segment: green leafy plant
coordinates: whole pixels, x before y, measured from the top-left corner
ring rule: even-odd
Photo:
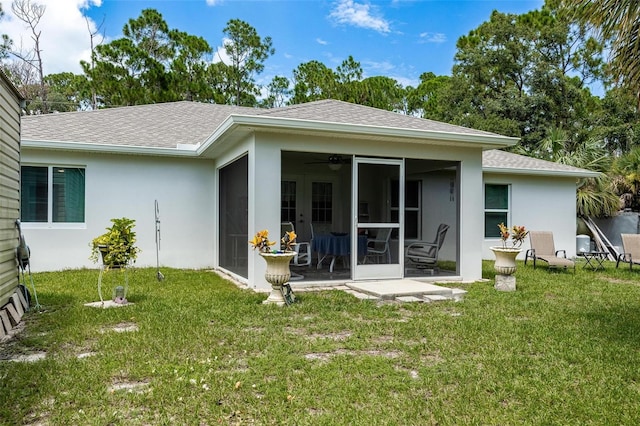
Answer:
[[[500,234],[503,246],[503,248],[519,248],[530,231],[526,230],[525,226],[521,226],[515,225],[510,230],[504,223],[500,223],[498,226],[500,230]],[[508,247],[507,240],[508,242],[509,238],[511,238],[511,247]]]
[[[249,243],[254,250],[256,249],[260,252],[266,253],[279,252],[275,249],[270,248],[277,243],[274,241],[270,241],[268,235],[268,230],[263,230],[258,232]],[[294,251],[297,235],[292,231],[286,232],[281,240],[281,250],[287,252]]]
[[[136,238],[136,234],[133,229],[135,225],[135,220],[124,217],[111,219],[112,225],[106,228],[107,232],[93,239],[90,244],[91,248],[91,254],[90,259],[97,263],[101,257],[103,264],[107,267],[112,267],[126,265],[135,262],[138,254],[141,250],[135,246]]]

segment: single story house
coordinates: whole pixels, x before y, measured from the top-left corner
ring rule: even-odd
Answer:
[[[575,253],[575,194],[577,178],[596,175],[589,171],[510,154],[499,150],[518,143],[514,138],[334,100],[326,100],[272,109],[260,109],[190,102],[179,102],[24,117],[22,137],[22,222],[32,253],[31,269],[40,271],[90,267],[88,243],[117,217],[134,218],[141,252],[137,266],[156,266],[155,201],[159,206],[161,229],[159,264],[179,268],[216,268],[256,289],[269,287],[263,276],[266,264],[247,244],[258,230],[268,229],[272,238],[278,240],[282,222],[292,222],[301,242],[331,232],[344,238],[341,274],[326,274],[320,279],[364,280],[429,275],[407,268],[404,249],[413,240],[433,240],[439,223],[450,225],[438,259],[447,263],[440,273],[455,279],[473,280],[481,278],[481,259],[492,257],[489,247],[498,243],[497,222],[555,231],[556,245]],[[362,238],[388,234],[382,255],[370,260]]]

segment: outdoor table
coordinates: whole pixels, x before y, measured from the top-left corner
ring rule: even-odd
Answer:
[[[344,233],[334,233],[330,234],[323,234],[315,235],[312,241],[312,251],[318,253],[318,261],[317,268],[321,269],[323,260],[329,256],[331,257],[329,272],[333,272],[336,258],[341,256],[347,258],[351,253],[351,235]],[[367,248],[367,238],[363,235],[358,235],[358,257],[366,256]]]
[[[589,268],[593,270],[605,269],[603,263],[606,258],[608,253],[603,251],[591,251],[587,252],[579,252],[578,255],[584,257],[586,262],[583,266],[583,270]]]

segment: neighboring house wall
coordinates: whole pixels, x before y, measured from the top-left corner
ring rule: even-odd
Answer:
[[[0,227],[0,307],[5,305],[18,284],[18,269],[15,254],[15,250],[18,244],[18,234],[15,222],[19,217],[19,187],[20,177],[19,173],[20,153],[20,100],[14,89],[5,81],[4,76],[0,76]]]
[[[50,224],[22,223],[27,242],[31,249],[31,267],[33,271],[46,271],[85,267],[97,267],[89,260],[90,250],[89,243],[95,237],[105,232],[105,228],[111,225],[110,218],[127,217],[136,220],[137,245],[142,249],[135,266],[155,266],[156,258],[154,201],[158,200],[160,213],[161,239],[159,258],[161,265],[184,268],[207,268],[213,266],[215,239],[215,168],[212,160],[123,155],[117,155],[37,150],[23,148],[22,165],[44,165],[84,167],[86,171],[85,194],[85,224]]]
[[[566,250],[567,257],[575,257],[576,249],[576,178],[524,175],[497,174],[485,173],[484,178],[484,183],[499,184],[509,184],[511,188],[509,226],[518,225],[523,225],[529,230],[553,232],[555,246],[556,250]],[[483,259],[495,259],[489,247],[501,244],[500,238],[483,240]],[[528,237],[523,245],[523,250],[518,259],[524,259],[526,250],[530,248]]]

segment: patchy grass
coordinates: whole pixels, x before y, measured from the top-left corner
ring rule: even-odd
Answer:
[[[62,425],[237,424],[335,425],[340,424],[391,425],[640,424],[640,285],[640,268],[631,272],[608,263],[606,271],[554,272],[521,264],[517,273],[518,290],[514,293],[495,292],[492,282],[463,285],[469,293],[462,303],[401,304],[359,300],[339,290],[297,294],[297,304],[283,308],[260,304],[267,296],[240,289],[207,271],[162,270],[167,280],[157,283],[154,270],[136,269],[130,276],[129,307],[104,310],[85,307],[84,303],[97,300],[97,270],[79,270],[34,275],[43,311],[27,313],[24,330],[9,342],[0,345],[0,357],[46,353],[46,358],[31,362],[0,361],[0,424]],[[483,264],[486,278],[494,278],[490,262]],[[118,275],[112,275],[105,289],[117,282]]]

